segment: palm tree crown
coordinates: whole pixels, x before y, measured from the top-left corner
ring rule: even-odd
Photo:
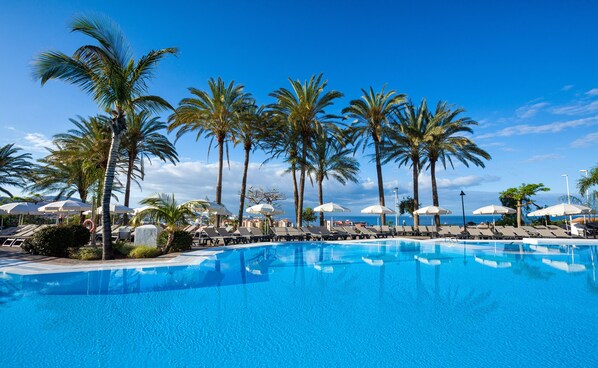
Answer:
[[[478,123],[469,117],[458,117],[464,110],[460,108],[452,110],[446,103],[441,101],[437,105],[435,112],[430,115],[426,129],[425,141],[423,146],[431,176],[433,206],[438,206],[439,202],[436,178],[436,164],[439,160],[446,170],[447,163],[454,168],[453,159],[460,161],[468,168],[470,163],[476,166],[485,167],[484,163],[482,159],[490,160],[491,156],[485,151],[479,147],[470,139],[459,134],[465,133],[472,134],[473,132],[472,126],[478,125]],[[439,216],[435,214],[435,222],[438,227],[440,223]]]
[[[28,153],[19,154],[20,148],[14,147],[14,144],[8,144],[0,148],[0,191],[12,197],[12,195],[6,187],[10,186],[22,188],[25,184],[24,178],[28,175],[32,167],[30,160],[32,156]]]
[[[362,89],[362,99],[352,100],[349,106],[342,111],[348,118],[355,119],[346,131],[350,141],[354,144],[356,149],[360,147],[364,150],[369,146],[374,145],[374,158],[376,165],[380,205],[385,205],[384,190],[380,146],[386,136],[389,129],[391,117],[398,112],[405,100],[405,96],[397,93],[393,90],[386,92],[384,86],[379,93],[374,91],[372,87],[368,91]],[[381,222],[385,223],[385,217],[383,214]]]
[[[324,75],[311,76],[310,81],[289,80],[292,89],[281,88],[269,94],[278,101],[270,105],[270,109],[276,118],[288,126],[285,130],[290,133],[286,136],[291,139],[293,148],[299,148],[298,163],[300,167],[300,181],[298,186],[294,182],[294,186],[298,188],[296,197],[298,201],[296,208],[297,212],[296,216],[298,225],[302,224],[303,201],[307,168],[307,156],[314,136],[326,129],[333,121],[334,116],[326,114],[326,109],[332,105],[335,99],[342,97],[342,93],[335,91],[325,91],[328,82],[322,79]],[[292,166],[293,174],[297,165],[296,161]]]
[[[151,161],[151,157],[156,157],[164,162],[168,161],[174,164],[178,161],[178,157],[175,147],[162,132],[167,128],[167,124],[158,117],[153,117],[146,111],[127,115],[127,130],[123,138],[121,145],[123,153],[127,161],[124,205],[129,207],[131,181],[137,178],[143,180],[145,172],[145,160]]]
[[[179,106],[170,117],[169,131],[177,130],[176,135],[177,139],[187,133],[196,132],[196,140],[203,136],[211,139],[210,148],[215,138],[218,151],[218,160],[219,164],[216,191],[216,203],[221,204],[222,192],[222,176],[224,148],[228,141],[234,140],[240,114],[243,110],[250,95],[244,92],[244,86],[231,81],[228,85],[220,78],[216,80],[212,78],[208,81],[209,91],[205,91],[193,88],[188,89],[194,97],[185,98],[180,101]],[[216,222],[219,223],[219,215]]]
[[[413,190],[413,201],[415,210],[419,208],[419,186],[418,179],[424,159],[423,151],[429,115],[425,98],[419,106],[414,106],[411,101],[406,103],[404,109],[396,114],[396,121],[388,132],[388,140],[383,142],[381,150],[385,163],[392,161],[396,162],[401,166],[409,166],[412,168]],[[419,223],[418,215],[414,215],[414,225],[418,227]]]
[[[359,163],[351,154],[352,150],[343,146],[337,138],[325,134],[321,134],[315,139],[314,146],[308,157],[309,163],[308,174],[316,181],[318,188],[318,197],[320,206],[324,203],[323,194],[323,182],[331,177],[343,185],[350,181],[353,182],[358,182]],[[324,227],[324,220],[323,213],[320,213],[320,225]]]

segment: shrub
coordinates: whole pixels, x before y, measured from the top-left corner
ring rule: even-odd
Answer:
[[[66,225],[64,226],[72,231],[73,235],[73,247],[77,247],[76,248],[84,246],[89,243],[90,237],[90,231],[85,227],[81,225],[77,224],[72,224],[70,225]]]
[[[122,257],[128,257],[130,253],[134,248],[135,250],[135,246],[129,243],[121,241],[118,241],[113,244],[113,250],[116,256],[117,255],[118,255]]]
[[[102,257],[102,252],[103,254],[102,248],[83,248],[71,254],[71,258],[74,258],[82,260],[100,260]]]
[[[49,226],[38,231],[30,238],[25,241],[21,247],[24,250],[29,253],[39,255],[59,257],[68,257],[70,248],[74,250],[80,248],[80,238],[78,239],[79,243],[75,243],[75,231],[69,227],[65,226]]]
[[[174,232],[174,237],[171,248],[171,252],[179,252],[184,251],[191,250],[193,242],[193,236],[188,232],[182,230],[178,230]],[[157,243],[160,247],[164,247],[166,245],[168,237],[168,232],[164,231],[158,235]]]
[[[137,246],[129,253],[129,257],[132,258],[154,258],[160,255],[161,255],[161,251],[159,248],[147,246]]]

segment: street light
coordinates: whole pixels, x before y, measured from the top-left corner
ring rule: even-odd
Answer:
[[[398,187],[394,187],[393,190],[395,202],[395,226],[398,226],[398,215],[399,211],[398,196]]]
[[[462,206],[462,213],[463,223],[464,233],[466,230],[466,222],[465,218],[464,203],[464,198],[465,194],[462,190],[459,195],[461,196]]]
[[[568,176],[567,174],[563,174],[560,176],[565,177],[566,181],[567,196],[568,200],[568,204],[570,204],[570,193]],[[572,231],[572,216],[569,216],[570,222],[570,227],[569,231]]]

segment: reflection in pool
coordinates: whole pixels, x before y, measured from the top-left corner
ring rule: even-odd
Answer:
[[[538,365],[561,366],[595,366],[598,291],[596,246],[531,245],[514,242],[442,243],[388,240],[359,244],[292,242],[278,245],[224,250],[209,257],[199,265],[139,268],[30,275],[0,274],[0,319],[4,338],[11,342],[0,347],[0,366],[109,366],[123,364],[130,366],[275,366],[284,365],[319,366],[348,365],[365,366],[486,366]],[[26,353],[14,346],[28,346]]]

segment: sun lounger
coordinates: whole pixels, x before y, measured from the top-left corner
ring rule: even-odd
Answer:
[[[333,227],[329,230],[334,234],[340,239],[350,239],[348,238],[355,239],[350,234],[345,231],[340,227]]]
[[[203,228],[202,233],[207,240],[208,241],[209,241],[211,245],[216,245],[221,241],[222,241],[224,245],[228,245],[230,243],[234,242],[234,238],[227,236],[223,236],[217,232],[215,228],[211,227],[205,227],[207,228]]]
[[[370,237],[381,238],[386,238],[388,234],[384,234],[374,227],[365,227],[365,229],[369,232],[370,236]]]
[[[407,225],[403,226],[404,231],[404,235],[408,236],[412,236],[416,234],[415,233],[413,227],[410,225]]]
[[[445,238],[451,237],[451,234],[449,228],[445,226],[441,226],[438,230],[437,234],[439,238],[440,237]]]
[[[420,236],[429,236],[429,235],[428,231],[427,226],[419,225],[417,229],[417,233],[418,232]]]
[[[287,241],[291,239],[288,232],[286,227],[273,227],[272,229],[273,235],[273,239],[276,241],[283,241],[281,240]]]
[[[540,237],[547,238],[556,238],[556,235],[549,230],[547,229],[536,229],[536,230]]]
[[[255,227],[251,227],[250,230],[252,234],[256,236],[259,240],[260,241],[268,241],[272,240],[272,235],[268,234],[264,234],[261,229]]]
[[[564,229],[560,228],[561,227],[554,226],[554,228],[550,228],[550,231],[554,234],[559,238],[571,238],[574,236],[569,235]]]
[[[538,230],[531,226],[521,226],[520,229],[522,229],[527,232],[529,238],[530,237],[536,237],[540,236]]]
[[[18,247],[22,245],[25,240],[31,237],[40,230],[50,225],[30,225],[32,226],[27,226],[23,228],[23,230],[18,232],[11,236],[6,238],[2,244],[3,246]]]
[[[405,235],[405,231],[403,226],[401,225],[394,227],[394,231],[396,236],[401,236]]]
[[[357,232],[355,228],[351,226],[345,226],[343,227],[339,227],[339,228],[344,230],[352,239],[361,239],[365,237],[364,234]]]
[[[227,229],[223,227],[219,227],[215,229],[217,233],[224,238],[229,238],[231,239],[233,243],[239,243],[244,240],[243,238],[233,233],[232,233]]]
[[[305,233],[294,227],[290,227],[286,229],[291,240],[304,240],[307,238],[305,234]]]

